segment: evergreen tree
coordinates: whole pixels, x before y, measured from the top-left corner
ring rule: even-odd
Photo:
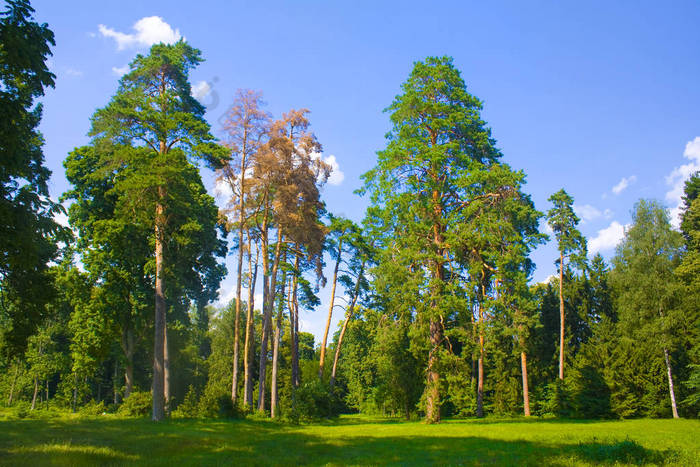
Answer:
[[[575,227],[580,222],[573,209],[573,200],[563,188],[550,197],[549,201],[553,203],[553,207],[547,213],[548,222],[554,233],[560,255],[558,262],[559,270],[560,327],[559,364],[559,379],[564,379],[565,342],[565,312],[563,278],[564,280],[565,259],[570,258],[573,263],[581,267],[585,264],[586,248],[586,240]]]
[[[126,166],[125,188],[135,211],[152,219],[149,223],[154,230],[155,324],[153,385],[153,419],[157,421],[163,419],[165,408],[165,375],[167,286],[166,281],[166,270],[169,266],[166,248],[172,234],[170,217],[179,211],[175,210],[182,192],[186,192],[186,181],[182,178],[190,163],[188,159],[205,159],[211,167],[218,167],[227,156],[225,149],[216,144],[204,119],[204,107],[192,97],[188,73],[202,61],[200,52],[182,41],[173,45],[155,44],[147,56],[138,55],[130,65],[130,71],[121,78],[118,91],[109,104],[95,113],[91,132],[96,146],[110,145],[114,150],[100,152],[105,158],[104,164],[113,167]]]
[[[499,243],[479,233],[488,229],[495,209],[507,201],[520,204],[524,198],[519,190],[525,176],[500,162],[501,155],[489,130],[480,118],[481,102],[467,92],[465,83],[449,57],[430,57],[416,64],[408,79],[402,86],[403,94],[397,96],[389,109],[393,126],[389,134],[387,148],[379,152],[377,166],[364,176],[365,190],[371,193],[372,207],[369,212],[375,226],[376,245],[380,251],[379,265],[374,272],[378,293],[384,296],[390,310],[397,315],[413,315],[411,336],[422,343],[416,345],[427,358],[426,384],[423,399],[427,423],[440,421],[441,392],[440,361],[449,352],[445,326],[459,310],[470,309],[470,297],[482,297],[491,273],[489,259]]]

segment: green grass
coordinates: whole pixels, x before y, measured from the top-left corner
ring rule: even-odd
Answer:
[[[297,426],[284,425],[262,420],[221,421],[217,420],[172,420],[158,425],[144,419],[122,419],[106,415],[92,418],[67,417],[48,419],[0,419],[0,465],[38,466],[43,465],[160,465],[173,467],[184,465],[264,465],[272,464],[351,465],[401,464],[522,465],[646,465],[651,464],[700,465],[700,420],[568,421],[538,419],[521,419],[450,420],[437,425],[358,416],[345,416],[332,422]]]

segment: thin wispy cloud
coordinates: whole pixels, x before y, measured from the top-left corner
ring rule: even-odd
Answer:
[[[131,48],[148,47],[154,44],[160,43],[171,44],[176,42],[182,38],[179,29],[174,29],[159,16],[150,16],[139,19],[132,27],[133,33],[124,33],[102,24],[98,25],[98,30],[101,36],[112,39],[116,42],[118,50],[123,50]]]
[[[115,75],[120,77],[124,75],[128,72],[130,68],[128,65],[125,65],[121,67],[112,67],[112,71]]]
[[[612,192],[616,195],[618,195],[628,188],[632,184],[636,181],[637,177],[634,175],[628,177],[624,177],[612,188]]]

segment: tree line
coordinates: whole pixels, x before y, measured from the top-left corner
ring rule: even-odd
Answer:
[[[1,173],[0,386],[6,405],[23,414],[45,409],[149,415],[156,422],[170,416],[243,416],[251,413],[297,421],[355,411],[422,418],[433,424],[445,417],[512,414],[584,417],[697,416],[700,405],[700,362],[698,300],[700,175],[687,180],[680,232],[672,228],[667,210],[655,200],[640,200],[632,210],[633,220],[609,265],[599,254],[589,259],[585,237],[578,230],[573,198],[563,189],[551,195],[547,213],[539,212],[525,190],[526,174],[507,165],[481,113],[483,103],[471,94],[450,57],[429,57],[417,63],[387,110],[392,126],[374,168],[365,174],[359,192],[370,204],[360,223],[328,212],[321,191],[331,172],[311,126],[309,109],[293,109],[276,118],[267,111],[261,92],[239,89],[225,116],[221,140],[214,137],[202,104],[193,97],[188,74],[203,61],[201,52],[184,42],[157,44],[134,58],[111,99],[91,116],[90,143],[72,150],[63,163],[70,186],[57,203],[49,197],[40,132],[41,104],[35,102],[56,79],[45,64],[55,40],[47,25],[36,23],[28,0],[12,0],[0,17],[0,104],[4,117],[0,131]],[[557,278],[534,285],[531,252],[549,239],[540,226],[548,222],[557,248]],[[320,342],[301,330],[300,311],[318,308],[321,287],[331,289],[324,334]],[[223,259],[230,254],[235,260],[235,295],[229,304],[214,306],[226,269]],[[211,168],[229,196],[221,209],[204,188],[200,168]],[[332,317],[339,307],[344,315],[338,330],[331,330]],[[70,228],[61,226],[53,218],[67,212]]]

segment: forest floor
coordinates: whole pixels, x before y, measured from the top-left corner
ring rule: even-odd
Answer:
[[[55,465],[160,465],[172,467],[186,465],[349,465],[417,464],[504,465],[561,465],[634,464],[700,465],[700,420],[565,421],[550,419],[525,418],[466,420],[448,420],[438,425],[362,416],[344,416],[329,422],[294,426],[262,420],[173,420],[158,424],[145,419],[124,418],[108,415],[87,418],[72,416],[37,419],[11,419],[0,414],[0,465],[26,466]]]

